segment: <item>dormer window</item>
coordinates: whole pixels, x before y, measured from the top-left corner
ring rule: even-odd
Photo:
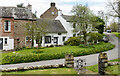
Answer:
[[[7,20],[4,22],[4,28],[5,32],[10,32],[11,30],[11,22]]]

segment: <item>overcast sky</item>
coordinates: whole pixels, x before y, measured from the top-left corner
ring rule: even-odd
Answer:
[[[79,4],[87,5],[86,4],[91,8],[89,9],[93,10],[97,15],[97,12],[101,10],[105,11],[106,9],[106,4],[107,0],[0,0],[0,6],[16,6],[17,4],[24,3],[25,5],[25,7],[28,3],[32,5],[32,10],[33,12],[37,11],[37,15],[38,17],[43,13],[50,7],[50,3],[53,2],[57,3],[56,4],[56,6],[57,8],[62,10],[63,14],[68,15],[72,14],[70,12],[70,11],[74,5]]]

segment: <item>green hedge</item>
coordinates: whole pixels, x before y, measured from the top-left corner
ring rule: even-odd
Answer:
[[[66,57],[65,56],[65,54],[69,53],[73,53],[74,56],[77,57],[75,56],[80,56],[92,54],[102,52],[113,49],[114,47],[115,46],[109,43],[108,43],[105,45],[101,44],[103,45],[99,44],[98,43],[99,47],[92,48],[83,50],[68,52],[63,52],[65,53],[61,52],[63,53],[59,52],[61,53],[47,54],[41,54],[37,53],[39,54],[34,53],[28,54],[22,54],[24,55],[20,54],[6,55],[2,60],[2,64],[9,64],[22,63],[31,62],[45,60],[58,59]]]

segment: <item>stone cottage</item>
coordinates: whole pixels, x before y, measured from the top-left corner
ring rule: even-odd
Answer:
[[[34,17],[32,13],[32,7],[33,6],[29,5],[28,6],[24,8],[16,7],[0,7],[0,50],[12,50],[19,47],[20,48],[28,44],[26,42],[26,37],[24,33],[24,29],[26,29],[22,26],[29,22],[31,22],[35,20],[33,19]]]

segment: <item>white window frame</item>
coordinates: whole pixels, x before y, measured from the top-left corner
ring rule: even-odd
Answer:
[[[11,22],[9,20],[5,20],[4,23],[4,31],[6,32],[10,32],[11,30]],[[5,22],[8,22],[8,30],[6,30],[7,24],[6,26],[7,23]]]

